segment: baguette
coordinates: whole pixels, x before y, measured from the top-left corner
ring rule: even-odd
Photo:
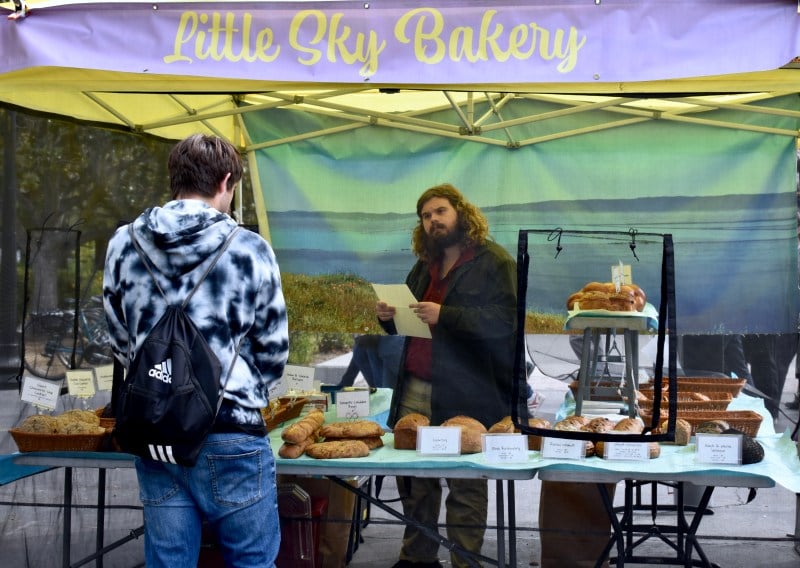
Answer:
[[[375,437],[380,437],[385,433],[383,429],[378,423],[368,420],[359,420],[350,422],[335,422],[324,425],[319,434],[326,439],[345,439]]]
[[[281,437],[283,441],[292,444],[297,444],[305,440],[321,428],[324,422],[324,415],[322,411],[318,409],[313,409],[300,420],[286,427],[282,432]]]
[[[310,444],[306,449],[306,454],[311,457],[317,459],[359,458],[368,456],[370,450],[366,443],[360,440],[337,440]]]
[[[317,440],[317,435],[312,435],[297,444],[292,444],[284,442],[280,447],[278,451],[279,457],[286,459],[296,459],[302,456],[308,446]]]

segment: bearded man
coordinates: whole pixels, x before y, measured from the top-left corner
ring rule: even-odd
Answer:
[[[431,339],[411,337],[407,339],[388,420],[390,426],[406,414],[419,413],[429,417],[433,426],[455,416],[464,415],[476,419],[488,427],[511,414],[516,324],[516,263],[507,251],[489,239],[486,217],[451,184],[443,184],[427,189],[417,201],[418,222],[412,234],[412,248],[418,259],[405,280],[418,302],[410,306],[431,331]],[[458,546],[451,553],[452,566],[471,566],[463,551],[476,555],[480,553],[485,533],[488,499],[487,480],[447,479],[449,491],[446,503],[447,537]],[[438,478],[398,477],[397,482],[405,515],[436,531],[443,492]],[[441,566],[437,556],[439,544],[414,525],[406,525],[399,562],[393,568],[436,568]],[[379,301],[376,306],[377,317],[387,333],[397,333],[394,323],[395,307]],[[526,416],[524,397],[520,405],[520,416]]]

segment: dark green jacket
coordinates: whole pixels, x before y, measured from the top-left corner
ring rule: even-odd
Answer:
[[[506,250],[492,241],[477,248],[473,259],[454,269],[442,303],[438,324],[432,328],[433,354],[432,369],[431,424],[436,425],[453,416],[464,415],[477,419],[488,427],[511,413],[512,384],[516,323],[516,263]],[[417,299],[422,299],[430,280],[429,265],[418,260],[405,281]],[[405,377],[402,369],[394,392],[388,420],[390,427],[396,422],[399,403],[403,395]],[[393,322],[383,325],[388,333],[396,333]]]

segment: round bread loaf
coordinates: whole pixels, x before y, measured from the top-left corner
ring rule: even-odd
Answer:
[[[459,415],[451,418],[443,422],[440,426],[449,427],[461,427],[461,454],[481,453],[482,449],[482,434],[488,432],[484,425],[477,420],[470,417]]]
[[[615,431],[633,433],[642,433],[644,429],[644,424],[640,419],[628,417],[624,418],[617,423],[614,428]]]
[[[715,419],[700,423],[695,429],[695,433],[720,434],[729,429],[730,429],[730,425],[726,421],[719,419]]]
[[[590,420],[582,429],[588,431],[597,433],[601,433],[610,431],[614,429],[615,425],[613,421],[608,418],[604,417],[597,417]]]
[[[684,446],[688,445],[692,434],[692,425],[686,420],[681,418],[677,418],[675,428],[675,438],[673,443],[676,445]],[[667,432],[668,428],[668,423],[666,420],[661,423],[659,430],[663,433]]]
[[[429,418],[419,413],[412,413],[402,417],[397,421],[393,430],[394,444],[394,449],[409,450],[416,450],[417,444],[417,430],[419,427],[430,426]]]
[[[528,449],[534,451],[540,451],[542,446],[542,436],[536,435],[528,435]],[[528,425],[533,428],[549,429],[551,427],[551,423],[547,420],[542,418],[530,418],[528,421]]]
[[[591,421],[586,417],[573,415],[574,416],[569,416],[557,422],[553,425],[553,429],[564,431],[579,431]]]
[[[513,433],[515,429],[511,416],[507,416],[502,419],[496,423],[491,426],[488,430],[489,433]]]

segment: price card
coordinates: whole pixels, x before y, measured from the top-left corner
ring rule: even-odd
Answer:
[[[482,434],[482,445],[487,463],[526,463],[529,459],[528,441],[525,435],[518,433],[500,433],[496,434]]]
[[[349,391],[343,390],[338,393],[336,397],[336,412],[337,418],[360,418],[369,416],[369,390],[359,390]]]
[[[625,442],[607,442],[603,444],[604,452],[603,458],[611,460],[636,461],[649,461],[649,443]]]
[[[461,427],[427,426],[425,427],[419,427],[417,431],[417,452],[420,455],[435,456],[458,456],[461,452],[460,441],[461,443]]]
[[[55,381],[33,378],[35,377],[25,377],[22,386],[21,401],[32,404],[37,407],[49,410],[55,410],[61,389],[62,381]]]
[[[268,390],[270,400],[274,400],[286,394],[287,392],[286,382],[285,382],[283,376],[276,381],[274,381],[269,385]]]
[[[111,365],[107,365],[96,367],[94,369],[95,378],[97,383],[97,387],[99,391],[108,391],[112,390],[113,382],[113,364]]]
[[[546,437],[542,439],[542,457],[550,459],[559,459],[582,460],[585,458],[586,448],[586,441],[582,440],[574,440]]]
[[[624,265],[620,259],[619,264],[611,266],[611,280],[615,285],[615,286],[618,291],[620,286],[632,283],[632,278],[631,265]]]
[[[696,435],[696,451],[695,458],[698,463],[741,465],[742,445],[742,435],[730,435],[708,434],[700,433]]]
[[[315,369],[313,367],[309,367],[290,365],[285,365],[284,372],[282,378],[288,391],[305,392],[313,392],[314,373]]]
[[[80,369],[76,370],[70,370],[66,371],[66,376],[68,391],[70,395],[78,397],[90,398],[96,394],[94,383],[94,372],[89,369]]]

